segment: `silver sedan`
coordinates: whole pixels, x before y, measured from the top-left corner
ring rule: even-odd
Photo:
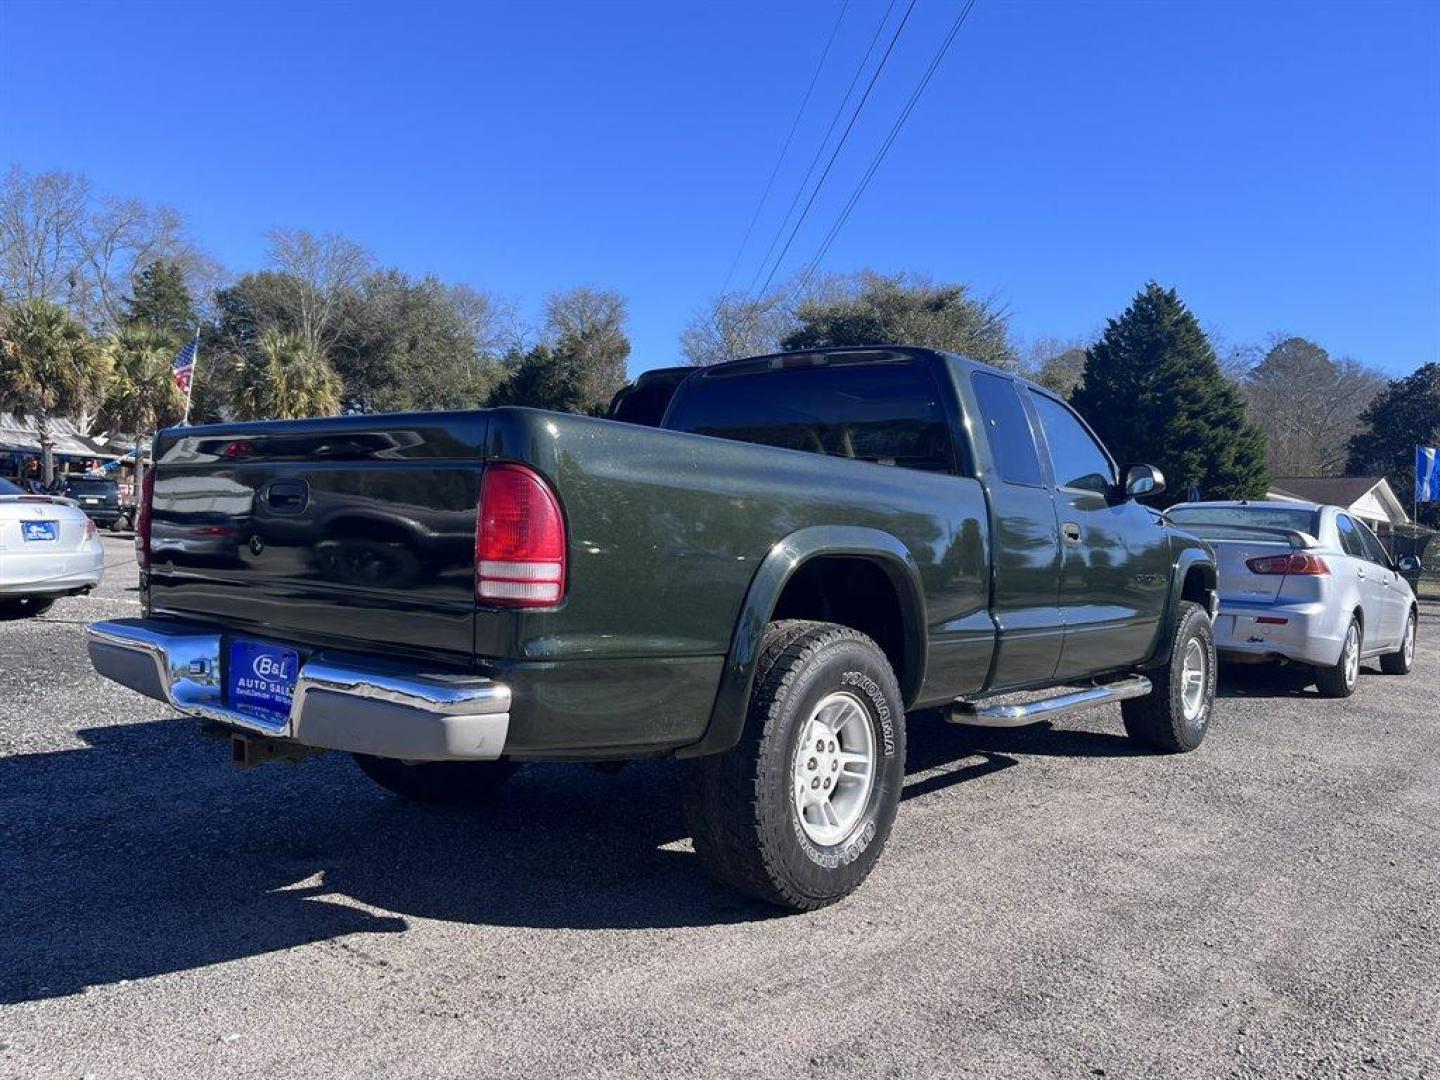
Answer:
[[[1362,659],[1377,658],[1386,674],[1407,674],[1413,665],[1418,615],[1416,597],[1401,572],[1412,568],[1403,560],[1396,565],[1368,526],[1340,507],[1296,502],[1194,502],[1173,506],[1167,513],[1178,526],[1206,540],[1217,551],[1220,603],[1214,629],[1218,653],[1235,662],[1294,661],[1314,666],[1318,689],[1327,696],[1347,697],[1355,690]]]
[[[43,612],[60,596],[88,592],[100,583],[103,573],[103,549],[94,523],[73,501],[60,496],[30,494],[8,481],[0,478],[0,618],[33,615]]]

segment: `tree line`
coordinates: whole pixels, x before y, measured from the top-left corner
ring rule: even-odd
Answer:
[[[67,415],[86,427],[142,432],[179,420],[186,403],[170,376],[174,352],[198,329],[201,360],[190,407],[192,422],[515,404],[599,414],[624,382],[630,351],[625,298],[610,290],[577,287],[549,295],[537,326],[523,325],[513,304],[492,293],[380,265],[363,247],[341,237],[291,229],[271,232],[264,267],[229,280],[189,237],[176,211],[96,194],[81,179],[66,173],[29,174],[14,167],[0,187],[0,407],[38,418]],[[758,297],[730,294],[706,302],[683,330],[677,348],[685,363],[700,365],[778,350],[898,343],[942,348],[1027,375],[1072,401],[1119,458],[1152,461],[1166,470],[1172,499],[1197,491],[1206,498],[1261,496],[1272,476],[1384,474],[1403,500],[1410,491],[1414,444],[1440,442],[1440,363],[1396,381],[1303,337],[1279,333],[1261,345],[1226,346],[1215,329],[1204,328],[1174,290],[1149,282],[1092,341],[1018,340],[1003,305],[961,283],[937,283],[918,275],[862,272],[813,276]]]

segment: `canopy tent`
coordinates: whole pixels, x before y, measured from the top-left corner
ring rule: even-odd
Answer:
[[[48,423],[53,452],[57,455],[88,458],[116,459],[121,456],[107,449],[99,449],[94,441],[87,440],[70,421],[62,418],[54,418]],[[0,451],[38,454],[42,451],[38,423],[31,417],[19,417],[9,413],[0,413]]]

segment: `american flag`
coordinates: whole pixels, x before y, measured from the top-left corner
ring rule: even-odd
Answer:
[[[188,395],[190,390],[198,347],[198,335],[182,347],[176,355],[173,362],[173,377],[178,388]]]

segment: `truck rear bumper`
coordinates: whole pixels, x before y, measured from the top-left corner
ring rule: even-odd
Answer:
[[[416,761],[495,760],[504,752],[509,725],[512,692],[506,684],[484,677],[424,671],[405,664],[335,652],[313,652],[302,660],[288,717],[274,721],[230,707],[224,700],[225,637],[213,627],[150,618],[96,622],[88,628],[88,649],[93,666],[101,675],[189,714],[275,739],[289,739],[300,745]]]

